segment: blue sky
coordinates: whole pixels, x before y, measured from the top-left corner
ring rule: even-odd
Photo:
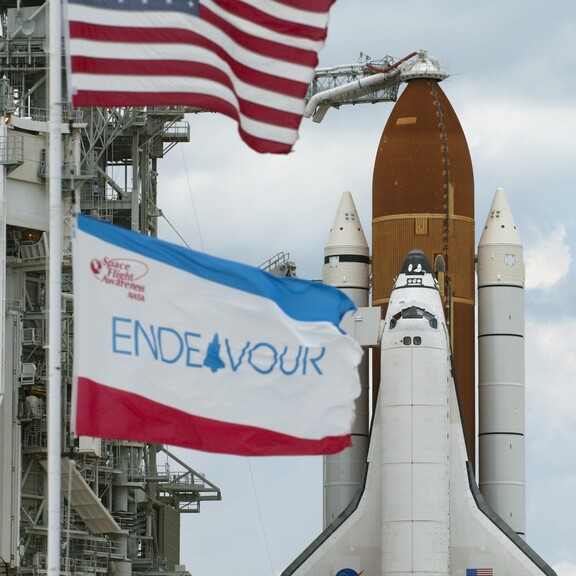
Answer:
[[[451,0],[409,0],[393,3],[377,0],[337,1],[332,13],[328,41],[321,55],[321,67],[357,62],[361,51],[376,59],[389,55],[400,58],[419,48],[447,63],[451,76],[441,84],[463,125],[471,153],[475,177],[477,230],[481,230],[496,187],[504,187],[524,244],[526,267],[527,541],[562,576],[575,576],[576,464],[573,457],[576,438],[576,350],[573,336],[576,332],[575,279],[573,256],[576,249],[576,213],[574,209],[576,138],[576,15],[572,0],[545,3],[529,0],[470,2]],[[393,104],[353,106],[329,111],[321,125],[304,119],[294,152],[287,157],[259,156],[241,143],[232,120],[213,114],[190,116],[192,141],[173,150],[159,164],[159,207],[190,246],[214,255],[258,265],[280,251],[289,251],[302,278],[320,279],[324,246],[342,191],[351,190],[369,243],[371,215],[371,180],[376,147]],[[183,517],[182,561],[194,576],[222,576],[232,574],[271,576],[282,571],[322,529],[322,464],[320,458],[245,459],[178,450],[179,455],[223,490],[223,501],[205,503],[200,514]],[[160,220],[160,235],[167,240],[179,241],[169,226]]]

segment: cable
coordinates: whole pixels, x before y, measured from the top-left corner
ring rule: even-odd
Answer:
[[[182,145],[180,145],[184,167],[186,175],[190,197],[192,204],[195,220],[198,232],[199,239],[202,253],[205,253],[205,251],[196,208],[191,186],[190,179],[187,167],[183,149]],[[163,217],[168,224],[187,248],[192,249],[183,237],[174,226],[168,219],[165,214],[163,210],[159,210],[159,216]]]
[[[270,565],[271,571],[272,576],[274,576],[274,569],[269,546],[264,525],[260,507],[256,489],[253,476],[252,470],[249,458],[247,457],[246,459],[248,466],[256,503],[263,535]]]
[[[187,180],[190,197],[192,203],[195,219],[196,224],[198,232],[201,248],[202,253],[205,253],[202,236],[199,224],[198,216],[192,191],[189,175],[185,158],[182,143],[180,146],[185,171]]]
[[[191,248],[186,241],[167,218],[164,213],[163,210],[160,210],[160,214],[165,220],[172,229],[186,246],[187,248],[191,249]],[[201,252],[204,252],[203,248]]]

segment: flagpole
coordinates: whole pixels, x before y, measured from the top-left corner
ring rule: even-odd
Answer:
[[[47,568],[48,576],[60,576],[60,503],[61,481],[60,470],[61,448],[61,280],[62,230],[62,185],[61,181],[62,161],[61,133],[62,113],[61,107],[62,95],[61,45],[62,41],[61,0],[49,0],[49,150],[48,161],[49,189],[49,252],[48,289],[49,293],[48,314],[48,358],[49,370],[48,393],[48,537]]]

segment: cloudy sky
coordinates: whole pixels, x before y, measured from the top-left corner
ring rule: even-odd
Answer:
[[[572,0],[545,2],[518,0],[473,2],[460,0],[406,0],[394,3],[383,0],[338,0],[332,11],[328,41],[321,55],[321,67],[357,62],[361,52],[377,59],[389,55],[399,58],[421,48],[446,63],[451,76],[441,84],[461,120],[469,143],[475,175],[477,230],[482,228],[496,187],[504,187],[524,243],[526,265],[527,519],[527,542],[563,576],[576,576],[576,341],[576,295],[573,256],[576,250],[576,99],[576,9]],[[320,279],[324,246],[342,191],[351,190],[369,242],[371,223],[371,180],[376,147],[393,104],[352,106],[330,111],[320,125],[304,119],[295,151],[287,157],[259,156],[241,143],[232,120],[213,114],[190,116],[192,142],[177,146],[159,165],[160,206],[168,219],[191,248],[257,265],[281,251],[289,252],[301,278]],[[322,464],[320,458],[248,459],[177,450],[179,455],[223,490],[223,502],[207,502],[199,515],[183,516],[181,559],[193,576],[278,575],[322,529]],[[161,237],[181,242],[166,222],[161,222]]]

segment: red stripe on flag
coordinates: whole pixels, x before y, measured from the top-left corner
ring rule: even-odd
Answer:
[[[335,1],[336,0],[315,0],[312,2],[309,0],[276,0],[277,3],[285,5],[294,8],[313,13],[323,13],[327,12]]]
[[[94,41],[113,42],[118,43],[120,50],[122,44],[132,43],[153,44],[182,44],[207,49],[221,58],[230,68],[236,77],[248,84],[290,96],[301,98],[305,95],[309,84],[274,75],[247,66],[235,60],[219,46],[207,40],[202,36],[190,31],[178,29],[169,30],[165,29],[133,28],[93,25],[73,21],[70,25],[70,37]],[[167,75],[171,72],[166,67],[177,60],[129,60],[131,73],[136,75],[145,74],[148,66],[155,66],[154,71],[148,74]],[[75,73],[84,72],[78,65],[82,60],[80,56],[73,56],[72,67]],[[93,67],[92,71],[104,74],[108,73],[103,66]],[[106,62],[107,58],[93,60],[98,64]],[[182,64],[195,65],[192,61],[181,60]],[[308,66],[315,66],[316,59],[313,64],[303,63]]]
[[[197,72],[199,77],[217,79],[228,85],[233,86],[232,82],[225,72],[209,65],[183,59],[147,60],[97,58],[77,55],[72,57],[72,63],[75,73],[118,74],[166,76],[173,75],[181,75],[194,78]],[[247,84],[296,98],[303,98],[308,88],[307,84],[265,73],[248,67],[231,59],[227,59],[227,63],[236,77]],[[121,45],[119,45],[119,56],[121,53]]]
[[[101,59],[81,57],[73,57],[72,62],[77,72],[112,75],[163,76],[185,76],[210,80],[226,86],[233,92],[233,84],[226,74],[207,65],[177,61],[138,61],[115,59]],[[302,119],[300,115],[272,108],[243,99],[236,94],[239,111],[248,118],[291,129],[298,129]],[[121,106],[127,92],[102,91],[102,101],[107,101],[96,105],[113,106]],[[162,91],[157,92],[164,100],[161,105],[178,104],[175,100],[177,93],[169,89],[169,84],[165,84]],[[188,105],[191,93],[182,93],[182,105]],[[236,119],[240,118],[235,108],[230,107],[230,115]],[[141,105],[153,105],[152,98],[148,97]],[[77,96],[75,101],[78,106],[83,106]],[[147,96],[151,96],[151,92],[146,92]],[[195,98],[200,93],[194,93]],[[105,93],[109,95],[104,98]]]
[[[214,52],[222,58],[233,60],[219,45],[202,35],[189,29],[175,28],[168,28],[132,27],[113,25],[107,26],[82,22],[70,21],[70,38],[78,38],[114,42],[119,44],[130,43],[161,44],[167,45],[176,44],[186,44],[205,48]],[[213,15],[214,23],[237,44],[266,57],[312,68],[316,66],[318,60],[317,55],[314,51],[304,50],[252,36],[233,28],[226,22]]]
[[[190,414],[150,400],[144,397],[99,384],[87,378],[79,377],[78,383],[75,433],[80,435],[173,445],[211,452],[249,456],[292,455],[311,455],[336,453],[351,445],[350,436],[326,437],[318,440],[299,438],[260,428],[208,419]]]
[[[259,54],[280,60],[312,67],[317,65],[318,58],[316,52],[301,49],[251,35],[241,30],[201,5],[200,12],[202,19],[215,26],[239,45]],[[281,33],[306,38],[306,34],[299,34],[303,30],[297,29],[292,25],[288,25],[284,30],[276,30]],[[272,26],[266,26],[265,17],[261,20],[255,13],[251,20],[272,30]],[[327,34],[324,28],[318,38],[311,38],[315,40],[323,40]],[[259,13],[256,9],[251,9]]]
[[[318,41],[324,40],[326,36],[326,29],[306,25],[275,17],[270,14],[239,0],[212,0],[214,4],[218,5],[229,13],[234,14],[242,18],[256,23],[272,31],[282,34]],[[200,6],[200,16],[204,19],[208,20],[207,13],[210,12],[202,3]],[[317,13],[326,12],[326,9],[322,11],[314,10],[306,10],[312,13]],[[292,2],[286,2],[285,6],[295,7]]]
[[[193,93],[182,93],[170,92],[169,94],[163,93],[114,92],[104,91],[79,91],[75,96],[75,105],[79,107],[86,106],[123,106],[126,101],[131,101],[133,106],[154,106],[177,105],[187,106],[192,98],[196,106],[222,113],[238,121],[238,116],[236,108],[226,101],[205,94]],[[257,137],[245,131],[239,123],[238,131],[245,143],[258,153],[286,154],[292,150],[292,144]]]
[[[316,48],[320,48],[326,38],[328,13],[333,0],[321,0],[309,8],[304,1],[286,2],[269,1],[262,4],[253,0],[216,0],[210,9],[201,4],[199,16],[182,19],[182,29],[158,27],[154,11],[146,12],[144,4],[140,15],[150,27],[113,26],[115,10],[82,10],[82,2],[74,2],[71,15],[83,21],[69,21],[70,38],[95,42],[95,49],[88,55],[72,52],[72,99],[75,106],[136,106],[173,105],[194,106],[224,113],[238,120],[253,119],[260,124],[246,123],[239,131],[249,145],[255,142],[257,152],[289,153],[297,137],[298,122],[293,111],[304,111],[304,99],[318,59]],[[206,107],[207,96],[203,92],[203,86],[195,85],[195,78],[205,79],[215,77],[236,94],[240,109],[230,113],[230,104],[235,105],[235,98],[224,104],[221,96],[212,100],[218,104],[217,108]],[[104,97],[108,79],[119,74],[129,76],[156,77],[156,81],[150,83],[150,92],[144,93],[140,85],[111,88],[108,97]],[[186,52],[195,53],[197,49],[210,51],[222,64],[212,62],[211,75],[193,75],[192,68],[207,62],[195,63],[180,56]],[[116,58],[123,53],[123,45],[144,43],[152,49],[162,44],[165,61],[138,54],[130,61]],[[182,86],[171,85],[169,75],[186,80],[187,96],[183,98]],[[266,126],[289,128],[292,133],[288,135],[282,130],[266,130]],[[72,49],[85,50],[85,45],[73,42]],[[195,94],[201,94],[201,101],[193,98]],[[262,5],[269,6],[268,11],[260,9]],[[202,20],[209,25],[197,26]],[[82,76],[90,68],[91,75]],[[196,68],[207,73],[208,68]],[[294,99],[301,103],[295,106]]]

